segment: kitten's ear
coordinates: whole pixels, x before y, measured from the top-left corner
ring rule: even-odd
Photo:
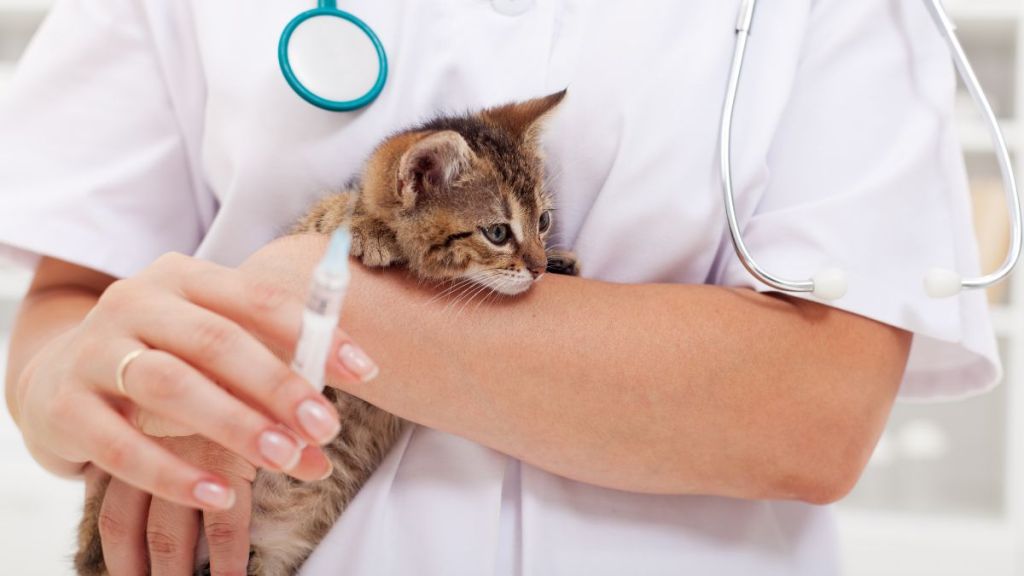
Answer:
[[[567,89],[550,95],[521,102],[509,104],[485,110],[480,114],[483,118],[504,128],[520,139],[527,140],[536,136],[539,123],[564,99]]]
[[[447,130],[430,134],[414,144],[402,155],[399,165],[399,189],[400,199],[404,207],[410,208],[416,204],[418,198],[445,188],[469,166],[473,153],[461,135],[453,131]]]

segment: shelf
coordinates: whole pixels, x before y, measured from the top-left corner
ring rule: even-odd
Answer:
[[[947,10],[951,17],[959,24],[966,24],[983,23],[1009,26],[1013,26],[1022,15],[1021,4],[1018,0],[960,0],[952,1],[948,0],[945,4]]]
[[[0,56],[0,60],[11,57],[9,51],[12,46],[12,39],[17,39],[25,34],[36,29],[42,21],[53,4],[53,0],[0,0],[0,37],[5,41],[1,43],[4,51]],[[22,40],[14,40],[16,45],[21,44]]]
[[[0,15],[17,14],[44,14],[53,4],[55,0],[0,0]]]
[[[934,515],[911,515],[863,510],[843,503],[838,506],[838,520],[842,551],[846,564],[846,573],[879,576],[906,576],[910,575],[953,576],[972,574],[991,576],[1008,576],[1014,573],[1015,552],[1014,527],[1011,522],[970,517]]]
[[[1024,327],[1020,321],[1020,313],[1012,306],[1003,304],[993,305],[990,306],[990,315],[994,329],[999,337],[1007,338],[1017,336]]]
[[[994,148],[986,125],[981,120],[965,119],[963,114],[958,111],[957,116],[960,118],[957,123],[957,129],[964,152],[969,153],[991,153]],[[1016,151],[1018,147],[1019,126],[1015,120],[999,120],[1000,126],[1010,152]]]

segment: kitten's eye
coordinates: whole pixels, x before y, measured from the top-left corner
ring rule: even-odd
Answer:
[[[511,232],[510,227],[506,224],[499,224],[488,227],[482,229],[485,236],[489,241],[497,246],[501,246],[507,243],[511,237]]]
[[[539,219],[539,232],[542,234],[549,230],[551,223],[551,216],[550,211],[544,211],[541,215]]]

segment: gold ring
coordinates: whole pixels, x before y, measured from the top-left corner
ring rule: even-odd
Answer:
[[[140,356],[144,352],[148,349],[145,348],[141,348],[128,353],[123,357],[118,366],[116,374],[116,385],[119,392],[126,397],[128,396],[125,386],[124,377],[126,370],[130,363]]]

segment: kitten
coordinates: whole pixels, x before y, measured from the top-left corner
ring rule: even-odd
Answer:
[[[404,266],[421,279],[432,281],[467,281],[510,296],[524,292],[545,272],[576,275],[579,267],[572,253],[545,249],[552,222],[551,201],[543,186],[543,166],[537,142],[541,121],[564,97],[564,91],[544,97],[489,109],[470,115],[441,117],[386,139],[371,155],[360,178],[342,192],[323,199],[294,227],[293,233],[330,233],[343,224],[349,224],[353,235],[352,254],[369,267]],[[320,482],[302,483],[282,474],[260,470],[253,485],[252,545],[249,575],[282,576],[295,573],[382,460],[402,431],[404,421],[338,389],[326,388],[325,395],[335,404],[341,417],[342,433],[323,449],[335,467],[331,476]],[[102,491],[88,502],[79,533],[80,549],[75,560],[78,573],[87,576],[106,574],[97,526]],[[198,555],[199,573],[209,573],[208,560],[204,551]]]

